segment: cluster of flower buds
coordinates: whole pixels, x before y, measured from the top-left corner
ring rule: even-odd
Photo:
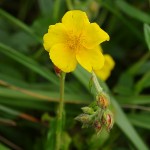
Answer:
[[[96,101],[95,101],[89,106],[83,107],[81,108],[83,112],[83,113],[76,117],[75,119],[79,121],[83,124],[82,127],[85,128],[89,127],[93,127],[97,133],[101,133],[99,132],[104,128],[106,128],[108,132],[112,128],[114,123],[113,116],[112,112],[110,111],[108,107],[110,103],[109,98],[106,93],[102,92],[96,96]]]

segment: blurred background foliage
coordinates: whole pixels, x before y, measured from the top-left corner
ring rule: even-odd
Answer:
[[[102,44],[103,52],[109,54],[114,58],[116,65],[111,76],[105,83],[100,81],[106,91],[111,95],[112,107],[115,119],[115,124],[110,133],[103,131],[98,135],[91,129],[81,129],[81,124],[75,121],[74,117],[81,113],[81,107],[87,105],[94,100],[94,96],[90,90],[89,86],[90,74],[78,66],[75,72],[68,74],[66,80],[65,92],[66,124],[64,128],[62,150],[113,150],[133,150],[137,149],[142,150],[148,150],[150,145],[150,116],[150,52],[150,1],[146,0],[65,0],[1,0],[0,3],[0,91],[0,150],[53,150],[54,142],[53,135],[55,131],[55,119],[57,104],[59,97],[59,78],[54,74],[53,66],[49,59],[47,52],[43,50],[42,39],[43,35],[47,32],[49,25],[60,21],[65,12],[72,9],[79,9],[85,11],[92,22],[97,22],[110,36],[111,40]]]

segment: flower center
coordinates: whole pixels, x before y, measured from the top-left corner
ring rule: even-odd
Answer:
[[[80,47],[81,47],[83,40],[81,36],[82,35],[75,35],[72,33],[68,35],[67,41],[66,41],[69,48],[70,49],[76,52],[77,52]]]

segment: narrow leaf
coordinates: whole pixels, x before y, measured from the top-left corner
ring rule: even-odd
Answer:
[[[119,128],[123,131],[126,136],[130,139],[137,149],[142,150],[148,150],[148,148],[138,134],[129,121],[127,117],[124,112],[123,112],[121,108],[115,99],[113,97],[111,98],[113,101],[112,100],[113,104],[113,105],[115,109],[115,121]]]
[[[48,69],[44,68],[35,61],[32,59],[28,57],[16,50],[11,48],[11,47],[5,45],[1,43],[0,44],[0,52],[13,59],[23,65],[35,72],[47,79],[53,83],[57,85],[58,85],[57,77],[51,72]]]
[[[118,7],[120,9],[125,13],[131,17],[132,17],[139,20],[140,21],[144,23],[150,23],[150,16],[147,14],[132,6],[123,0],[117,0],[116,3],[116,4]]]
[[[26,25],[16,18],[11,15],[5,11],[1,9],[0,10],[0,16],[1,16],[14,24],[19,27],[23,30],[30,35],[40,43],[42,44],[42,42],[43,44],[42,39],[39,38],[33,31],[34,30],[32,30]]]
[[[148,24],[144,24],[144,30],[145,40],[147,44],[149,50],[150,52],[150,26]]]

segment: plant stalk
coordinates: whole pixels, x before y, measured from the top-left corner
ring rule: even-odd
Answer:
[[[99,83],[97,78],[94,72],[92,70],[92,79],[94,84],[97,91],[97,93],[99,93],[103,92],[103,90]]]
[[[63,121],[64,121],[63,117],[64,109],[64,94],[65,80],[65,74],[66,73],[62,72],[60,78],[60,99],[58,111],[57,118],[57,122],[56,137],[56,150],[60,150],[61,142],[62,128],[62,127],[64,123]]]

